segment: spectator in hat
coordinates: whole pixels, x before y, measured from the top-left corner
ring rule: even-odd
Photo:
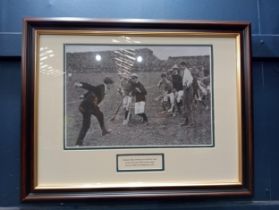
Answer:
[[[168,112],[173,112],[174,110],[175,103],[175,99],[173,89],[172,82],[167,79],[167,75],[164,73],[162,73],[161,76],[161,78],[157,85],[162,92],[163,99],[162,102],[163,109],[166,110],[166,104],[169,104],[170,102],[170,107],[168,108]]]
[[[145,113],[145,105],[146,97],[147,92],[144,86],[138,79],[138,75],[134,73],[134,74],[131,75],[132,91],[132,96],[136,97],[135,98],[135,114],[141,117],[142,117],[143,123],[148,123],[148,119]]]
[[[85,89],[87,91],[81,98],[83,99],[79,107],[79,111],[81,112],[82,116],[82,126],[77,139],[76,144],[77,145],[83,145],[83,141],[90,126],[91,122],[91,115],[94,115],[97,119],[102,132],[102,136],[103,136],[109,133],[110,131],[106,129],[104,121],[104,115],[102,111],[100,110],[99,106],[100,102],[104,99],[106,92],[110,89],[112,84],[114,83],[112,79],[108,77],[106,77],[103,82],[104,83],[97,86],[94,86],[84,82],[76,82],[74,86]]]
[[[127,125],[129,121],[130,115],[130,110],[132,102],[132,84],[130,80],[129,76],[121,76],[120,81],[121,79],[120,85],[121,83],[120,94],[121,94],[123,98],[122,99],[122,105],[124,112],[124,116],[123,125]]]

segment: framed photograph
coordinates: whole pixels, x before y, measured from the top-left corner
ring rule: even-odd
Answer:
[[[245,22],[208,22],[149,20],[115,20],[40,18],[26,18],[24,22],[24,32],[22,62],[22,181],[21,196],[23,201],[48,200],[73,200],[123,198],[203,197],[248,196],[253,192],[253,135],[250,30],[250,24]]]

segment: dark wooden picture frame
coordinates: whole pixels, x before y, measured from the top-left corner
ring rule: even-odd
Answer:
[[[113,199],[128,198],[179,198],[220,197],[243,196],[251,196],[253,192],[253,119],[252,84],[250,24],[246,22],[225,22],[187,21],[179,20],[175,21],[159,20],[108,20],[53,18],[25,18],[24,25],[22,56],[22,122],[21,167],[21,201],[69,200]],[[239,132],[235,134],[238,147],[238,155],[239,159],[238,163],[239,183],[227,184],[214,183],[209,185],[200,184],[188,185],[171,184],[165,185],[162,180],[162,185],[132,185],[104,187],[65,187],[39,187],[40,178],[38,178],[38,171],[42,166],[40,165],[42,157],[39,158],[38,133],[40,133],[38,124],[38,120],[41,109],[41,105],[38,101],[39,94],[38,87],[39,64],[38,56],[40,43],[38,38],[43,35],[47,36],[53,34],[66,36],[71,35],[80,36],[81,41],[84,37],[89,37],[96,34],[100,36],[107,36],[111,34],[117,36],[134,35],[141,36],[162,37],[171,35],[173,37],[182,37],[201,38],[205,37],[216,40],[228,37],[235,39],[238,51],[236,54],[237,60],[235,64],[237,69],[235,75],[237,75],[235,92],[237,96],[237,107],[236,126]],[[168,158],[170,154],[165,155],[158,147],[156,152],[148,152],[143,156],[151,154],[160,157],[164,156],[162,166],[158,171],[163,171],[169,166]],[[142,152],[132,152],[127,149],[116,154],[115,158],[133,154],[142,154]],[[147,173],[153,173],[151,169]],[[126,171],[125,167],[122,171]],[[138,172],[143,174],[146,172]]]

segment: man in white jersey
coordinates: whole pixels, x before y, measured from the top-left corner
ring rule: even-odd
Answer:
[[[187,66],[185,62],[181,62],[181,64],[180,64],[183,69],[183,87],[184,93],[183,98],[184,108],[185,120],[183,124],[180,125],[182,126],[188,126],[192,124],[193,122],[193,112],[192,114],[193,108],[193,77],[188,65]]]

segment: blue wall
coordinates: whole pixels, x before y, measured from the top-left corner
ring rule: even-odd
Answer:
[[[215,209],[219,210],[246,209],[260,210],[267,209],[279,209],[279,155],[277,151],[279,147],[279,125],[278,121],[279,113],[279,14],[279,0],[273,0],[138,0],[134,1],[122,0],[115,1],[111,0],[50,0],[46,1],[38,0],[0,0],[0,108],[1,112],[0,129],[0,209],[22,208],[27,209],[105,209]],[[53,17],[80,17],[103,18],[132,18],[155,19],[178,19],[201,20],[243,20],[252,22],[254,100],[255,152],[255,192],[253,198],[239,199],[216,199],[189,201],[184,200],[168,201],[151,200],[147,201],[119,201],[83,203],[67,203],[29,204],[21,204],[19,199],[20,185],[20,105],[20,63],[22,21],[24,16]]]

